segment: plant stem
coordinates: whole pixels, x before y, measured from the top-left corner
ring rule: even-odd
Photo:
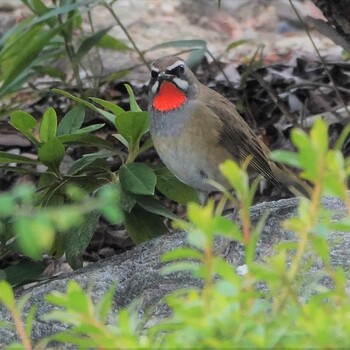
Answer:
[[[210,303],[211,298],[212,280],[213,255],[212,246],[213,246],[213,242],[209,241],[207,245],[204,250],[204,269],[205,267],[204,276],[203,296],[204,300],[204,311],[205,313],[209,313]]]
[[[298,232],[301,240],[299,243],[297,251],[287,276],[288,283],[285,289],[283,290],[281,298],[276,301],[275,312],[277,312],[281,309],[285,302],[290,292],[291,285],[295,279],[300,267],[303,256],[307,247],[307,245],[311,228],[317,223],[317,219],[322,196],[322,188],[323,180],[322,171],[319,171],[320,177],[319,181],[315,185],[314,189],[312,193],[309,214],[310,219],[308,225],[305,225],[302,230]]]
[[[131,36],[126,28],[122,23],[119,18],[114,11],[112,6],[106,3],[102,4],[102,6],[103,6],[110,12],[112,16],[118,24],[125,34],[135,50],[138,54],[141,60],[145,65],[148,69],[150,72],[151,70],[151,68],[149,64]]]
[[[64,40],[65,49],[70,62],[77,85],[79,92],[82,96],[83,90],[83,85],[80,76],[79,70],[79,66],[74,60],[75,51],[72,42],[66,32],[65,29],[62,29],[61,34]],[[61,25],[63,25],[62,15],[58,15],[58,20]]]
[[[100,83],[100,77],[102,76],[103,68],[103,62],[99,48],[96,44],[95,47],[95,48],[98,60],[97,58],[97,60],[100,67],[99,68],[99,74],[94,76],[94,82],[93,80],[94,86],[94,91],[96,92],[98,91],[98,87]],[[88,11],[88,18],[90,27],[93,34],[95,34],[95,30],[94,23],[93,23],[91,11]]]
[[[16,330],[22,342],[23,346],[26,350],[32,350],[32,346],[29,338],[25,331],[23,324],[18,311],[17,309],[12,309],[11,312],[12,317],[15,323]]]

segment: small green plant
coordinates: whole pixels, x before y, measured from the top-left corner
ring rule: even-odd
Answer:
[[[132,306],[119,311],[115,321],[106,327],[107,316],[112,306],[114,287],[95,305],[90,296],[73,281],[68,284],[66,293],[54,292],[47,297],[48,301],[62,308],[47,315],[47,319],[62,322],[70,328],[48,339],[80,347],[147,348],[157,349],[184,348],[308,348],[312,347],[329,348],[350,347],[349,336],[350,298],[346,290],[346,274],[341,268],[332,268],[329,258],[328,234],[334,230],[350,231],[349,219],[350,215],[346,182],[350,173],[350,168],[338,149],[328,149],[327,125],[319,119],[315,124],[309,136],[299,130],[293,130],[292,138],[297,148],[297,153],[274,153],[273,158],[298,167],[302,172],[302,176],[313,184],[314,188],[310,200],[301,198],[297,217],[289,218],[284,227],[294,231],[299,238],[298,242],[282,242],[274,247],[276,252],[262,262],[255,261],[255,251],[256,243],[264,223],[264,218],[253,228],[249,219],[249,204],[254,190],[249,189],[247,173],[229,160],[221,167],[236,192],[242,229],[235,223],[221,216],[221,205],[216,208],[211,200],[203,208],[193,202],[188,208],[189,222],[177,221],[178,226],[187,230],[189,247],[182,247],[166,253],[163,257],[165,264],[163,273],[168,274],[180,271],[188,271],[203,281],[203,288],[187,288],[173,292],[164,299],[173,313],[163,321],[146,329],[142,329],[142,323]],[[246,275],[238,275],[231,264],[215,253],[214,240],[218,235],[241,242],[245,248]],[[323,275],[332,278],[335,288],[328,289],[312,280],[309,285],[299,277],[310,265],[310,250],[314,251],[314,257],[322,260],[324,267]],[[347,206],[347,215],[335,222],[331,220],[332,214],[322,206],[321,196],[325,194],[332,195],[344,200]],[[10,310],[14,310],[14,301],[8,303],[9,287],[0,290],[0,300]],[[18,316],[12,312],[18,333],[23,335],[23,327],[17,322]],[[262,284],[266,286],[263,290],[257,287]],[[300,299],[301,295],[307,295],[307,299]]]
[[[91,98],[95,105],[63,91],[56,90],[78,103],[59,122],[55,110],[48,108],[39,122],[31,115],[22,111],[14,111],[11,115],[10,124],[25,136],[37,148],[38,159],[32,159],[0,151],[0,167],[7,170],[35,174],[38,178],[35,195],[31,197],[30,213],[37,208],[62,208],[75,202],[76,198],[92,195],[108,184],[113,184],[119,191],[124,225],[135,243],[141,242],[167,232],[163,217],[174,219],[175,215],[159,202],[156,191],[174,200],[184,204],[191,200],[198,201],[196,192],[179,181],[164,167],[153,168],[145,164],[135,161],[138,156],[153,145],[149,138],[144,139],[148,129],[148,113],[141,110],[135,99],[131,88],[127,86],[130,97],[130,111],[126,111],[114,104],[97,98]],[[7,227],[6,232],[0,235],[4,254],[18,250],[18,239],[31,241],[31,250],[19,251],[32,258],[39,259],[39,255],[45,252],[58,259],[65,253],[69,264],[74,268],[82,267],[82,255],[87,247],[97,226],[100,214],[97,210],[94,215],[86,213],[84,222],[78,230],[76,226],[64,234],[58,234],[58,227],[47,227],[47,232],[51,232],[45,244],[43,240],[34,239],[31,234],[20,233],[28,226],[17,218],[12,209],[0,216],[0,222]],[[89,108],[100,115],[104,121],[116,127],[115,144],[91,134],[105,126],[105,122],[84,127],[85,108]],[[67,169],[61,165],[70,145],[78,145],[97,148],[97,152],[89,153],[77,160]],[[111,171],[110,157],[120,157],[122,161],[119,169]],[[37,223],[44,232],[45,219],[38,214]],[[121,146],[127,149],[127,157],[120,156]],[[34,169],[39,165],[44,166],[46,170],[40,172]],[[21,203],[19,211],[28,212]],[[15,238],[14,245],[5,243]],[[9,197],[5,193],[3,201]],[[15,222],[10,225],[4,222]],[[17,163],[14,168],[11,163]]]
[[[66,84],[70,82],[70,77],[56,65],[58,59],[67,57],[79,92],[83,94],[84,88],[81,72],[86,70],[84,66],[83,60],[92,49],[100,50],[105,49],[123,52],[131,49],[121,41],[108,34],[110,27],[95,31],[90,11],[97,5],[106,6],[106,1],[98,0],[89,0],[85,1],[71,0],[44,1],[40,0],[21,0],[32,13],[32,17],[22,21],[5,33],[0,40],[0,67],[1,71],[0,86],[0,100],[14,93],[18,93],[31,78],[40,75],[47,75]],[[91,33],[84,33],[81,27],[85,13],[89,18]],[[97,81],[92,84],[96,89],[102,68],[102,60],[95,61],[101,66],[94,68],[100,73],[93,77]],[[75,33],[79,32],[79,39]]]
[[[18,301],[16,301],[13,291],[11,287],[8,283],[4,281],[0,281],[0,300],[1,304],[5,306],[9,311],[11,315],[14,325],[9,323],[7,324],[3,321],[0,323],[2,327],[6,326],[9,328],[16,329],[19,337],[20,342],[11,344],[10,348],[15,349],[32,349],[30,338],[31,331],[32,329],[32,325],[36,310],[35,306],[30,309],[26,318],[25,325],[23,323],[22,315],[24,307],[27,301],[28,301],[29,295],[24,296]]]
[[[5,279],[13,285],[19,285],[26,281],[35,280],[44,268],[42,257],[45,252],[53,257],[61,257],[64,252],[72,267],[79,267],[82,263],[82,255],[90,242],[92,234],[101,215],[113,223],[120,223],[123,219],[123,214],[120,208],[120,192],[118,187],[112,184],[108,184],[100,187],[92,196],[86,196],[86,192],[76,187],[70,187],[69,191],[74,199],[68,204],[61,206],[37,206],[35,188],[23,185],[15,188],[10,192],[0,195],[0,204],[3,209],[0,214],[0,259],[13,252],[17,252],[32,259],[21,259],[15,264],[0,270],[1,279]]]
[[[149,69],[149,63],[145,58],[145,54],[150,51],[167,48],[181,48],[191,52],[187,61],[188,65],[193,68],[197,68],[206,53],[212,56],[208,50],[206,42],[202,40],[179,40],[163,43],[152,47],[142,52],[138,47],[130,34],[114,10],[113,4],[117,1],[95,0],[22,0],[23,4],[31,11],[32,16],[22,21],[7,31],[0,39],[0,100],[9,105],[3,105],[0,111],[0,116],[6,116],[20,105],[21,99],[11,100],[11,97],[27,87],[35,77],[46,75],[54,79],[42,91],[38,86],[30,85],[32,93],[44,93],[52,87],[58,84],[63,85],[67,89],[74,83],[81,97],[95,95],[101,83],[122,77],[130,72],[133,67],[119,70],[103,76],[103,61],[101,57],[101,50],[111,50],[121,52],[133,50],[138,54],[141,62]],[[95,31],[92,11],[97,7],[103,7],[108,11],[111,17],[122,30],[128,39],[128,45],[109,34],[111,26]],[[92,77],[86,68],[86,57],[92,50],[96,50],[96,60],[94,60],[94,73]],[[64,70],[56,63],[63,58],[68,58],[69,68]],[[87,21],[90,26],[89,32],[84,31],[82,27],[83,20]],[[83,75],[89,77],[88,83],[84,82]],[[71,76],[73,72],[73,80]]]

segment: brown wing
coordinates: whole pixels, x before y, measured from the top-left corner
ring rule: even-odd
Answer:
[[[267,158],[269,150],[258,138],[249,126],[239,114],[235,108],[227,99],[217,93],[214,102],[212,99],[208,101],[207,105],[218,117],[222,121],[223,125],[220,135],[220,142],[222,146],[226,148],[229,153],[240,163],[246,161],[248,157],[251,157],[248,168],[261,174],[266,178],[273,182],[276,186],[281,186],[281,184],[277,179],[274,174]],[[203,91],[205,95],[209,96]]]

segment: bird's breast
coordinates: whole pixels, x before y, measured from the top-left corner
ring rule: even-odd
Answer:
[[[200,120],[198,115],[194,118],[189,114],[185,115],[171,112],[164,114],[151,114],[151,134],[155,148],[163,162],[181,181],[195,188],[208,192],[212,191],[213,187],[206,182],[210,179],[223,183],[222,176],[218,169],[218,165],[230,156],[220,147],[214,134],[211,125],[207,125],[204,120]]]

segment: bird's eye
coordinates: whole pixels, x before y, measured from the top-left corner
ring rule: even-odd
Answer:
[[[157,79],[159,74],[159,72],[155,70],[152,69],[151,73],[151,77],[155,79]]]
[[[182,64],[178,66],[177,68],[177,72],[180,76],[181,75],[185,73],[185,66]]]

